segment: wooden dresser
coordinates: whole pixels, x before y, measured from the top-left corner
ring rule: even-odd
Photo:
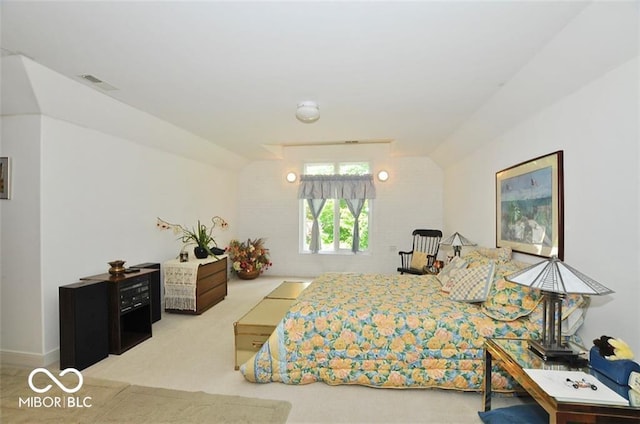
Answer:
[[[165,311],[177,313],[200,314],[224,299],[227,294],[227,256],[219,256],[219,259],[209,258],[202,260],[191,260],[185,263],[181,263],[177,260],[166,261],[163,265],[164,270],[165,300]],[[187,291],[195,296],[195,301],[186,298]],[[186,281],[193,279],[195,271],[195,288]],[[185,299],[176,299],[171,296],[177,294],[181,296],[185,295]]]

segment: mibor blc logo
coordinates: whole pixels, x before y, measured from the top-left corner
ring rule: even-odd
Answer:
[[[19,407],[40,408],[87,408],[91,407],[91,397],[57,396],[32,396],[25,398],[19,397]],[[29,375],[28,380],[28,384],[32,391],[39,394],[47,393],[54,386],[51,384],[47,384],[42,387],[37,386],[34,381],[34,377],[39,373],[44,374],[63,391],[70,395],[79,391],[82,387],[84,381],[81,373],[76,368],[68,368],[60,372],[58,376],[62,377],[70,373],[75,375],[78,381],[76,385],[71,387],[66,386],[55,376],[48,370],[44,368],[35,368]]]

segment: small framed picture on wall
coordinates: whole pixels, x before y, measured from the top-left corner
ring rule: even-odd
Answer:
[[[8,157],[0,157],[0,199],[10,199],[10,162]]]

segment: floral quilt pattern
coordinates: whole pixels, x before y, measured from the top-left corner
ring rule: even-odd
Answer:
[[[530,338],[538,336],[538,325],[525,317],[511,322],[494,320],[482,312],[480,305],[450,300],[434,276],[329,273],[321,275],[305,290],[291,307],[270,338],[253,358],[240,367],[247,380],[261,383],[278,382],[289,384],[306,384],[321,381],[331,385],[354,384],[378,387],[411,388],[441,388],[478,391],[482,389],[484,341],[488,337],[513,338]],[[498,391],[509,391],[515,389],[515,383],[498,368],[494,367],[491,386]]]

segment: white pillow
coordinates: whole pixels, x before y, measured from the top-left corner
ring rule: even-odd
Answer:
[[[573,336],[581,326],[584,323],[583,308],[577,308],[565,319],[562,320],[561,324],[561,328],[562,336]]]

